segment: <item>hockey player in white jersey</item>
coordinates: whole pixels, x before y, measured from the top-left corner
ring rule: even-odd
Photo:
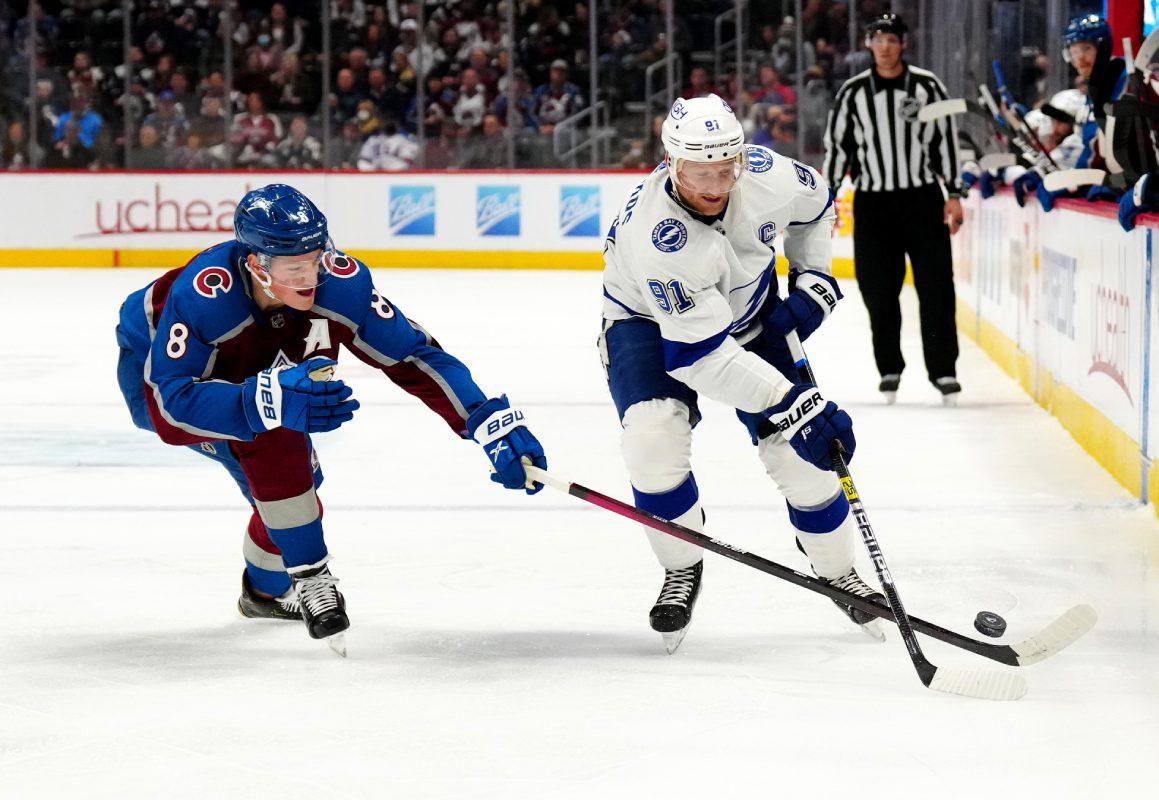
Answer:
[[[666,161],[630,193],[612,225],[605,246],[603,329],[599,347],[623,430],[621,445],[638,508],[700,531],[705,519],[691,465],[691,435],[699,418],[698,393],[735,407],[765,468],[784,496],[798,544],[820,578],[865,597],[884,599],[861,580],[854,568],[855,524],[827,454],[835,440],[852,456],[855,446],[851,418],[809,384],[800,383],[784,336],[795,329],[803,341],[827,318],[842,295],[831,273],[831,232],[835,219],[832,192],[815,170],[760,146],[745,146],[741,125],[725,101],[715,96],[676,100],[662,127]],[[703,550],[695,546],[647,529],[652,549],[666,572],[662,590],[650,613],[651,627],[663,635],[669,654],[683,641],[701,587]],[[787,300],[778,297],[774,239],[781,232],[792,271]],[[837,604],[859,626],[874,625],[868,614]]]

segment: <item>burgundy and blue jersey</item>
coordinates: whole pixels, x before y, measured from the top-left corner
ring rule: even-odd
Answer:
[[[327,255],[329,275],[317,288],[314,307],[304,312],[284,307],[263,312],[252,298],[254,289],[244,263],[249,252],[247,246],[231,240],[202,251],[185,266],[170,271],[127,298],[121,309],[117,335],[122,352],[119,380],[137,426],[156,431],[167,444],[183,445],[216,440],[252,440],[255,436],[246,420],[241,386],[246,379],[272,366],[298,363],[313,356],[337,359],[341,346],[374,367],[441,416],[458,435],[466,437],[466,417],[487,399],[465,366],[375,289],[369,268],[357,259],[338,253]]]

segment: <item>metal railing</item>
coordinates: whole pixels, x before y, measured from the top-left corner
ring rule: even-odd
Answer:
[[[675,94],[683,84],[683,62],[677,53],[672,53],[648,66],[644,74],[644,93],[643,134],[645,143],[652,140],[652,119],[658,108],[665,114],[675,98]],[[663,84],[660,88],[654,88],[659,74],[664,75]],[[671,66],[672,81],[668,81],[668,70]],[[656,101],[663,98],[659,105]]]
[[[610,106],[604,101],[600,101],[568,117],[556,125],[553,132],[553,155],[562,164],[573,166],[577,156],[585,149],[589,150],[591,167],[594,168],[608,161],[608,142],[616,136],[615,131],[610,126]],[[580,126],[584,121],[590,121],[585,138]]]
[[[714,20],[714,59],[713,63],[714,69],[713,80],[718,80],[722,73],[722,66],[726,59],[726,55],[730,52],[735,52],[739,46],[737,35],[738,28],[737,23],[737,9],[735,7],[718,15]],[[730,19],[733,24],[733,38],[728,41],[723,41],[723,27]]]

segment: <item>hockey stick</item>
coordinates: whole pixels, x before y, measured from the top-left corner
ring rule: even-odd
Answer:
[[[1017,166],[1017,159],[1015,155],[1011,153],[989,153],[983,155],[979,161],[979,165],[982,169],[995,171],[1002,168]]]
[[[963,114],[968,111],[967,102],[960,98],[952,98],[927,104],[920,109],[917,115],[918,122],[926,123],[957,114]]]
[[[1036,150],[1044,156],[1053,170],[1058,170],[1058,165],[1043,145],[1034,131],[1026,122],[1020,111],[1018,111],[1014,97],[1007,88],[1002,68],[998,60],[993,60],[992,66],[998,85],[998,90],[1006,107],[1005,114],[1014,129],[1031,142]]]
[[[1052,192],[1059,191],[1074,191],[1082,186],[1102,184],[1107,175],[1106,171],[1099,169],[1079,169],[1075,168],[1050,172],[1043,176],[1042,183],[1045,189]]]
[[[564,480],[536,467],[524,465],[530,479],[623,517],[826,597],[855,607],[885,621],[896,622],[896,618],[890,609],[816,578],[681,525],[663,519],[629,504],[579,484]],[[1014,645],[1002,645],[981,641],[945,628],[917,617],[908,618],[914,630],[948,644],[1003,664],[1022,667],[1048,659],[1075,642],[1092,627],[1097,617],[1090,606],[1080,605],[1072,608],[1034,635]]]
[[[997,126],[1006,127],[1009,131],[1009,135],[1004,136],[1008,149],[1016,155],[1021,156],[1028,166],[1034,166],[1038,160],[1038,152],[1030,142],[1002,115],[988,87],[984,83],[978,86],[981,105],[988,112],[987,117],[994,123],[996,136],[1003,136]]]
[[[833,442],[830,451],[832,466],[839,478],[853,515],[911,660],[922,683],[933,690],[983,699],[1000,700],[1015,700],[1023,696],[1028,688],[1025,679],[1014,673],[991,673],[966,669],[938,667],[926,658],[918,642],[911,621],[904,608],[896,586],[848,468],[840,442]],[[816,380],[795,329],[786,338],[801,380],[816,386]]]

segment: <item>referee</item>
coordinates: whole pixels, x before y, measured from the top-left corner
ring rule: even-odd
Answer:
[[[950,237],[962,223],[955,126],[950,116],[923,124],[916,119],[921,106],[947,98],[945,87],[932,72],[909,66],[903,59],[907,26],[897,14],[879,16],[867,25],[865,44],[873,55],[874,67],[850,78],[839,90],[826,127],[823,174],[835,191],[848,172],[856,188],[853,203],[854,233],[854,265],[860,289],[870,317],[875,362],[881,378],[879,390],[893,404],[905,365],[900,348],[901,314],[899,299],[909,254],[919,301],[924,357],[928,376],[947,404],[953,404],[962,388],[955,377],[958,351]]]

